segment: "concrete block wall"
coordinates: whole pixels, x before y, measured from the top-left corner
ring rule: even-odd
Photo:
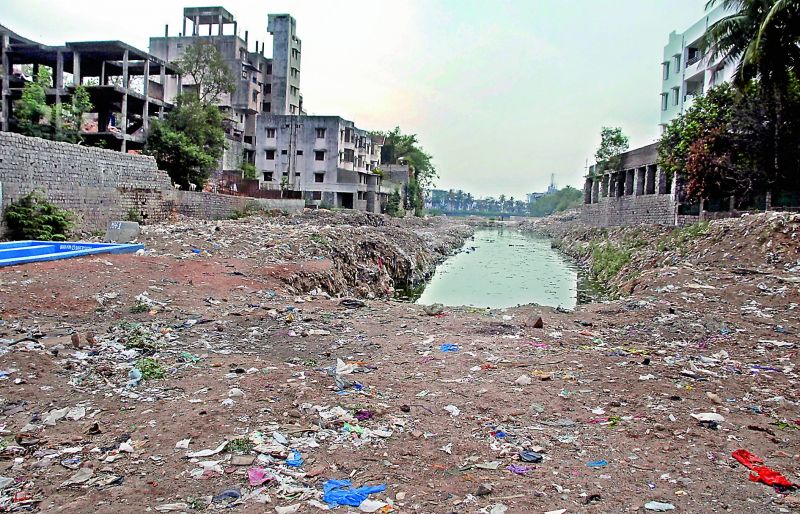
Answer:
[[[236,210],[243,210],[248,203],[253,202],[267,209],[302,210],[303,200],[266,200],[199,192],[179,191],[174,189],[166,172],[159,170],[152,157],[52,141],[0,131],[0,213],[12,202],[36,189],[42,190],[49,200],[60,207],[73,211],[78,217],[77,230],[88,232],[103,231],[110,220],[128,219],[129,212],[134,211],[148,223],[163,221],[176,214],[180,214],[207,219],[221,219],[230,217]]]
[[[581,215],[583,222],[589,225],[601,227],[644,224],[676,225],[677,205],[671,194],[611,197],[600,198],[597,203],[583,204]]]

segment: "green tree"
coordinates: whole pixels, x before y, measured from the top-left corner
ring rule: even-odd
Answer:
[[[409,183],[408,191],[409,205],[414,211],[417,216],[422,215],[424,203],[422,193],[424,188],[431,187],[436,177],[437,173],[432,161],[433,157],[424,151],[420,145],[416,134],[403,134],[398,126],[387,132],[374,132],[370,134],[384,137],[384,144],[381,151],[381,162],[388,164],[397,164],[404,160],[413,170],[413,175]]]
[[[797,163],[781,163],[781,157],[786,116],[785,103],[794,72],[800,69],[800,2],[796,0],[709,0],[707,7],[720,4],[734,12],[711,25],[706,33],[705,46],[713,62],[721,58],[723,63],[739,62],[734,82],[740,91],[744,91],[752,80],[758,80],[761,84],[762,101],[766,104],[772,143],[771,169],[765,173],[773,182],[779,181],[784,166],[791,166]]]
[[[566,186],[560,190],[545,195],[529,205],[529,213],[535,217],[542,217],[550,215],[557,212],[561,212],[570,209],[579,207],[583,201],[583,193],[574,187]]]
[[[210,41],[198,41],[187,48],[183,56],[175,62],[182,74],[190,79],[195,87],[177,96],[175,109],[167,114],[164,121],[153,120],[144,152],[155,157],[160,168],[166,170],[173,181],[185,188],[191,183],[202,189],[212,172],[218,169],[225,147],[224,116],[215,104],[222,94],[234,91],[236,82],[217,48]]]
[[[186,48],[184,53],[175,63],[182,75],[189,78],[194,87],[192,92],[203,105],[215,104],[223,94],[232,93],[235,89],[235,82],[231,71],[213,42],[200,40]]]
[[[601,142],[595,154],[596,161],[602,170],[617,170],[621,164],[620,155],[628,150],[629,145],[629,141],[628,137],[624,135],[621,128],[617,127],[602,127],[601,132]]]
[[[179,97],[176,108],[167,114],[164,121],[153,120],[144,153],[155,157],[159,167],[167,172],[173,181],[186,189],[190,183],[202,189],[212,172],[217,169],[225,148],[225,135],[222,126],[223,120],[222,115],[216,105],[203,105],[195,95],[184,96]]]
[[[46,88],[50,87],[51,77],[49,69],[40,65],[36,78],[24,85],[20,100],[15,103],[14,115],[16,119],[17,130],[24,135],[50,138],[50,126],[46,123],[52,112],[46,101]]]
[[[402,217],[402,201],[400,192],[397,188],[389,195],[386,207],[387,214],[394,217]]]
[[[257,170],[254,164],[248,162],[244,162],[241,166],[242,174],[242,178],[250,180],[256,179],[257,175]]]
[[[25,84],[20,100],[16,102],[14,115],[16,119],[17,129],[20,133],[31,136],[75,143],[81,142],[80,133],[83,116],[86,112],[91,111],[93,107],[87,89],[82,85],[75,88],[71,97],[71,102],[67,104],[48,105],[46,95],[46,89],[51,87],[52,79],[50,70],[44,66],[40,66],[36,78]]]

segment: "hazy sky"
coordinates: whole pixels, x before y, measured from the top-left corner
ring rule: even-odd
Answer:
[[[83,40],[122,40],[146,50],[149,36],[161,36],[167,23],[173,36],[179,33],[184,6],[223,5],[239,20],[240,33],[250,30],[250,41],[265,41],[267,14],[288,12],[297,19],[297,32],[303,43],[301,86],[306,109],[312,114],[341,115],[365,129],[388,129],[398,125],[406,132],[417,133],[440,171],[436,187],[462,189],[478,196],[504,194],[519,198],[528,192],[545,190],[555,172],[557,185],[581,186],[586,158],[594,154],[602,125],[621,126],[630,137],[632,147],[653,142],[658,134],[662,51],[671,30],[684,30],[702,16],[705,0],[529,0],[507,1],[449,0],[217,0],[202,2],[169,0],[126,2],[79,0],[0,0],[0,22],[24,36],[51,44]]]

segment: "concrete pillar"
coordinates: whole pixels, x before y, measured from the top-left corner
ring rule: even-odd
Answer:
[[[107,85],[106,65],[106,61],[104,59],[101,63],[101,72],[100,79],[99,81],[100,85]]]
[[[121,109],[121,123],[122,139],[121,150],[124,154],[127,150],[127,136],[128,114],[128,99],[129,77],[129,51],[126,49],[123,54],[123,77],[122,82],[124,90]]]
[[[624,179],[624,196],[631,196],[634,194],[634,190],[635,170],[629,169],[622,172]]]
[[[77,86],[81,84],[80,56],[80,53],[77,51],[73,51],[73,85]]]
[[[593,181],[591,178],[586,178],[584,186],[584,197],[583,204],[591,204],[591,193]]]
[[[199,16],[195,16],[193,20],[193,35],[195,36],[199,36],[199,25],[198,20],[199,22]]]
[[[656,190],[655,184],[656,178],[656,165],[647,165],[645,172],[645,190],[644,194],[648,195],[655,194]]]
[[[666,176],[665,171],[658,167],[656,169],[656,194],[666,194],[667,190],[666,180]]]
[[[645,188],[646,172],[646,167],[640,167],[635,170],[634,183],[634,193],[636,196],[640,196],[644,195]]]
[[[60,51],[57,52],[56,66],[54,80],[54,86],[57,90],[57,97],[64,86],[63,78],[64,68],[64,64],[63,53]]]
[[[10,99],[9,80],[11,63],[8,55],[9,37],[7,34],[0,34],[0,64],[2,68],[3,75],[2,80],[2,89],[0,92],[0,108],[2,111],[0,114],[0,130],[5,131],[9,131],[10,106],[11,104]]]
[[[600,180],[596,178],[592,181],[591,199],[591,203],[598,203],[599,199],[600,187]]]
[[[163,120],[164,112],[163,102],[165,102],[167,94],[166,87],[166,72],[165,67],[162,63],[160,66],[160,81],[162,88],[162,100],[161,98],[162,103],[159,107],[159,111],[158,116],[160,120]]]
[[[218,35],[221,36],[223,35],[223,20],[222,15],[219,15],[218,18]]]
[[[604,174],[604,178],[603,187],[604,192],[603,196],[607,198],[613,196],[612,189],[613,191],[613,182],[611,174]]]
[[[144,102],[142,115],[143,129],[145,136],[148,132],[149,128],[149,86],[150,64],[149,58],[146,58],[144,63],[143,82],[143,90]]]

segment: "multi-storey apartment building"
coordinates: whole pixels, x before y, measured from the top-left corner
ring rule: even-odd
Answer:
[[[669,42],[664,48],[662,67],[662,89],[660,99],[660,125],[663,129],[670,121],[690,107],[694,99],[713,86],[730,80],[735,73],[736,63],[724,63],[717,60],[711,60],[710,55],[703,49],[703,39],[709,27],[730,13],[722,3],[710,10],[698,21],[682,33],[672,32],[669,36]]]
[[[366,131],[356,128],[354,123],[337,116],[300,116],[269,114],[263,114],[258,117],[257,129],[256,166],[260,173],[261,187],[265,189],[285,189],[302,192],[308,204],[355,209],[379,213],[391,191],[388,181],[383,185],[383,173],[379,167],[383,138],[372,136]]]
[[[164,37],[150,37],[150,50],[152,54],[168,62],[173,62],[181,57],[187,48],[198,41],[210,41],[218,49],[236,81],[234,92],[219,99],[219,106],[227,118],[226,134],[228,138],[228,145],[221,167],[225,170],[238,170],[243,161],[255,163],[256,119],[260,113],[302,114],[302,97],[299,90],[300,79],[301,43],[295,32],[296,26],[295,20],[288,14],[269,14],[267,29],[272,34],[272,59],[264,55],[265,43],[256,40],[254,49],[250,49],[249,33],[245,30],[243,39],[239,34],[238,24],[231,13],[222,7],[189,7],[184,9],[182,32],[175,36],[170,36],[167,28]],[[170,77],[167,81],[165,95],[171,99],[179,93],[195,86],[187,78]]]

